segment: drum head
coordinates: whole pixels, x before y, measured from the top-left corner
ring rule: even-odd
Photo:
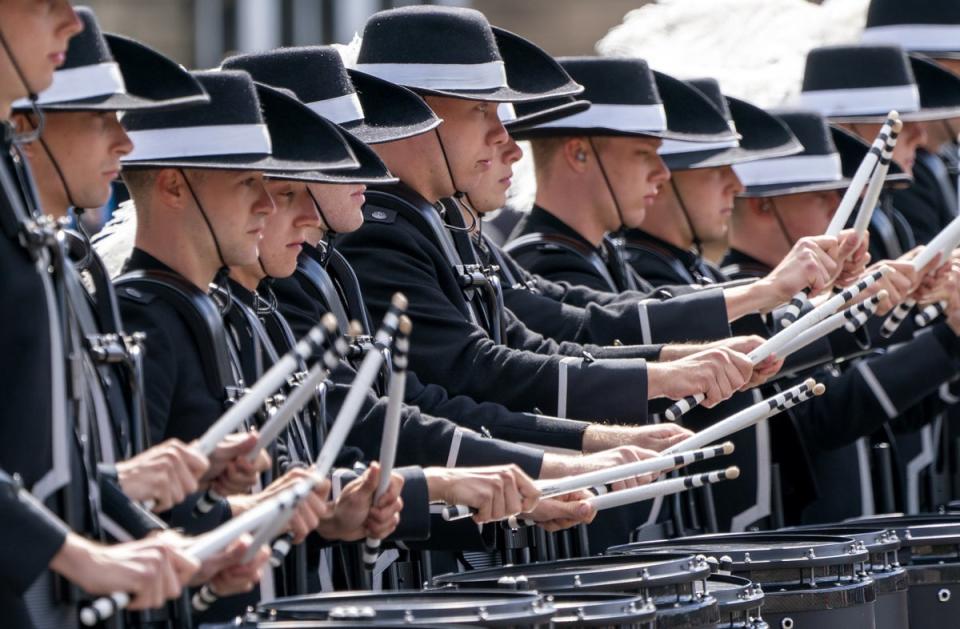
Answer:
[[[442,590],[438,591],[360,592],[327,593],[279,599],[258,605],[256,615],[261,621],[333,621],[361,626],[381,627],[402,624],[407,626],[424,624],[497,626],[530,625],[549,620],[555,611],[553,605],[536,592],[520,592],[469,590]]]

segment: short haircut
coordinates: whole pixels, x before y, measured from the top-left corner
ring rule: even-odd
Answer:
[[[530,141],[532,154],[537,178],[542,178],[548,175],[550,166],[558,154],[562,152],[563,147],[566,142],[570,140],[573,136],[555,137],[537,138]]]

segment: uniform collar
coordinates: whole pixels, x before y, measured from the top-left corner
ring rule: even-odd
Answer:
[[[667,251],[671,255],[679,260],[688,268],[696,268],[702,261],[700,257],[690,249],[684,249],[676,246],[639,228],[631,228],[624,231],[628,240],[643,241]]]
[[[733,265],[738,265],[744,267],[750,267],[764,270],[766,272],[772,270],[767,264],[735,248],[730,248],[722,262],[722,266],[726,267]]]
[[[551,231],[555,232],[573,239],[582,243],[586,246],[597,251],[602,251],[602,247],[597,247],[587,240],[578,232],[548,210],[538,205],[534,205],[525,221],[532,226],[544,227]],[[542,231],[540,228],[534,231]]]
[[[135,270],[160,271],[181,275],[176,271],[161,261],[145,251],[136,247],[131,250],[131,254],[123,268],[124,273]]]

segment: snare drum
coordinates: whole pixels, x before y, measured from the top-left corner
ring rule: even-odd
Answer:
[[[761,533],[701,536],[623,545],[608,549],[608,553],[643,553],[646,558],[653,552],[699,552],[718,565],[721,572],[743,577],[762,586],[764,595],[763,616],[771,627],[782,629],[875,629],[874,610],[877,588],[864,567],[870,556],[862,543],[843,537],[812,535],[794,535]]]
[[[717,602],[708,592],[704,582],[712,570],[704,557],[696,557],[688,553],[657,554],[653,557],[633,556],[603,556],[535,563],[494,568],[437,576],[432,580],[436,587],[502,588],[512,590],[534,590],[550,594],[593,592],[615,592],[636,594],[652,600],[656,607],[657,628],[686,629],[716,627],[720,619]]]
[[[929,514],[914,516],[888,516],[861,518],[841,524],[880,526],[888,527],[896,532],[900,539],[899,563],[906,568],[909,585],[908,593],[910,626],[914,628],[927,627],[951,627],[960,625],[960,515],[948,514]]]
[[[724,629],[769,629],[769,625],[764,621],[761,615],[761,610],[764,600],[764,593],[760,586],[745,578],[729,575],[713,574],[707,580],[707,590],[718,602],[721,620],[718,626]]]
[[[899,563],[900,538],[895,531],[876,524],[860,524],[852,523],[804,526],[802,529],[813,533],[848,537],[863,543],[869,554],[869,560],[866,566],[868,572],[876,584],[877,594],[875,609],[877,629],[902,629],[908,626],[908,573]]]
[[[354,591],[316,594],[278,599],[261,604],[244,619],[252,627],[268,629],[323,627],[409,627],[454,626],[547,628],[556,610],[552,602],[536,592],[513,592],[501,590],[456,590],[376,592]]]

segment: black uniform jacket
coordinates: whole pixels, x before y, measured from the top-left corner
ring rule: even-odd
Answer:
[[[566,305],[583,308],[584,312],[563,313],[569,319],[583,318],[586,324],[597,322],[587,330],[597,335],[593,342],[609,343],[612,339],[627,343],[711,341],[730,335],[723,292],[718,289],[705,289],[698,284],[653,285],[641,278],[627,264],[620,238],[606,237],[601,247],[595,247],[577,232],[543,208],[536,206],[518,224],[504,252],[487,239],[488,248],[507,273],[504,283],[506,304],[530,327],[548,336],[555,337],[550,325],[557,317],[540,315],[554,312],[530,294],[549,297]]]
[[[561,446],[569,443],[577,433],[563,432],[558,439],[551,432],[539,430],[541,426],[536,416],[511,411],[497,404],[476,402],[465,396],[450,397],[441,386],[421,383],[413,371],[408,371],[402,429],[398,453],[401,460],[422,465],[488,465],[506,463],[516,463],[533,477],[538,477],[542,460],[542,451],[510,443],[516,441]],[[292,277],[272,280],[271,286],[278,299],[280,310],[297,337],[303,336],[328,310],[328,306],[314,293],[308,280],[299,272]],[[364,407],[364,428],[353,443],[363,448],[366,455],[371,459],[379,457],[379,441],[386,410],[386,400],[371,389]],[[327,396],[328,412],[333,414],[337,412],[356,373],[354,366],[345,362],[331,375],[338,386]],[[576,424],[570,428],[585,430],[587,424],[570,420],[543,423],[549,428],[550,424]],[[481,437],[488,432],[494,439]]]
[[[382,317],[394,292],[403,291],[409,299],[408,311],[414,324],[411,340],[411,367],[425,381],[442,385],[450,395],[467,395],[475,399],[498,402],[517,412],[536,410],[552,415],[582,419],[604,419],[642,423],[646,420],[647,382],[645,361],[631,358],[639,353],[631,347],[607,348],[555,342],[529,330],[507,309],[502,314],[506,332],[503,345],[494,343],[488,330],[477,322],[482,317],[464,295],[457,270],[451,264],[450,253],[424,223],[424,217],[439,219],[438,210],[409,188],[399,185],[368,190],[364,227],[341,238],[339,247],[356,271],[372,316]]]
[[[499,266],[505,304],[528,328],[550,338],[605,345],[616,344],[642,344],[717,340],[729,335],[724,297],[721,290],[702,290],[691,287],[666,287],[652,292],[595,290],[587,286],[579,286],[564,280],[556,281],[543,275],[532,273],[484,235],[477,244],[477,249],[485,263]],[[562,251],[556,255],[570,257],[572,265],[579,265],[578,254]],[[559,272],[551,276],[563,277]]]

